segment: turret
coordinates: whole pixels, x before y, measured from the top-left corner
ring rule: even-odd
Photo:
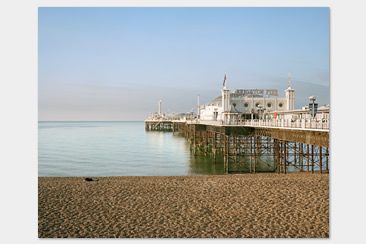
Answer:
[[[288,87],[285,91],[286,101],[287,99],[287,105],[286,110],[294,110],[295,108],[295,91],[291,86],[291,78],[289,75],[288,83]]]
[[[231,108],[230,105],[230,91],[226,86],[226,73],[225,75],[223,84],[222,95],[222,104],[223,112],[229,112]]]

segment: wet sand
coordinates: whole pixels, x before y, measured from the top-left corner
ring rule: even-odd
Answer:
[[[39,197],[38,228],[40,238],[66,237],[77,238],[107,238],[111,237],[130,238],[180,238],[191,237],[214,238],[275,238],[299,237],[312,238],[327,238],[329,234],[329,190],[328,175],[301,173],[283,175],[273,174],[255,174],[208,176],[143,177],[97,177],[98,181],[85,181],[85,177],[39,177]]]

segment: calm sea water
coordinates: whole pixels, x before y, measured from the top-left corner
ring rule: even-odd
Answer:
[[[39,160],[38,167],[39,176],[154,176],[212,174],[224,174],[224,167],[222,163],[213,162],[206,158],[193,157],[190,152],[189,145],[185,138],[166,132],[145,132],[143,122],[38,122],[38,156]]]

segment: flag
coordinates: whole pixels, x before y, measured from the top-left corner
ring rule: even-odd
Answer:
[[[226,74],[225,74],[223,82],[223,86],[225,87],[226,81]]]

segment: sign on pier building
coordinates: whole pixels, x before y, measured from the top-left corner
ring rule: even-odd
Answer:
[[[278,96],[278,90],[276,89],[238,89],[234,91],[233,95],[250,96],[262,96],[260,97],[269,96],[267,97],[274,96]]]

